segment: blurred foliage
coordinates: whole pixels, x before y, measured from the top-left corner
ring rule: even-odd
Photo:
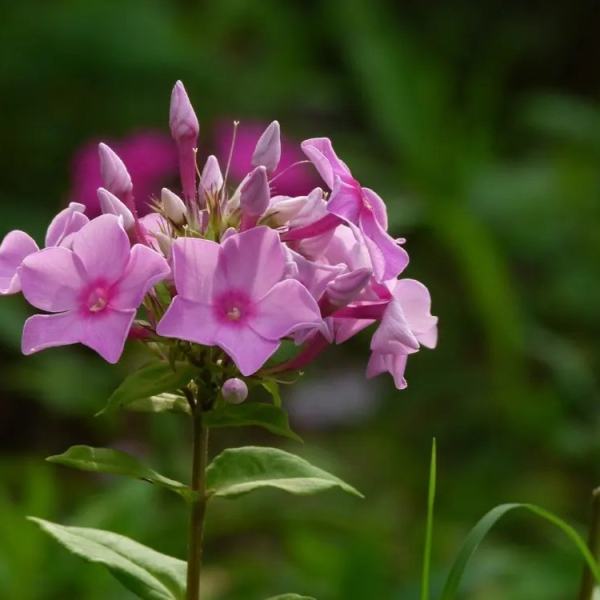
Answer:
[[[365,503],[331,494],[314,499],[291,499],[271,492],[210,507],[206,572],[215,598],[253,600],[292,589],[327,600],[416,598],[425,518],[428,451],[432,435],[438,438],[439,474],[432,571],[438,587],[466,531],[491,505],[510,500],[538,503],[585,527],[589,491],[600,480],[599,319],[600,293],[600,83],[598,72],[600,9],[596,2],[508,3],[497,0],[393,3],[385,0],[171,2],[154,0],[25,0],[2,4],[0,30],[1,232],[19,226],[41,235],[47,221],[68,196],[70,157],[88,139],[121,136],[149,128],[166,130],[169,91],[174,79],[184,79],[203,125],[201,155],[211,151],[211,123],[220,118],[279,120],[291,138],[329,135],[359,178],[386,198],[394,232],[407,237],[412,259],[408,274],[428,283],[441,324],[440,349],[409,361],[409,390],[398,394],[387,379],[361,383],[369,338],[361,335],[343,350],[332,349],[285,398],[306,445],[298,452],[369,493]],[[28,514],[76,525],[113,529],[169,554],[185,555],[185,512],[175,499],[148,486],[69,472],[40,461],[77,443],[122,447],[148,458],[161,472],[185,479],[188,468],[187,425],[180,416],[92,418],[129,365],[140,359],[133,348],[123,366],[112,368],[82,349],[62,349],[25,359],[19,355],[20,326],[29,309],[13,297],[0,303],[0,596],[9,600],[130,599],[103,570],[79,563],[23,519]],[[487,541],[470,571],[465,597],[472,599],[557,600],[575,595],[581,566],[563,539],[520,517],[510,519]],[[214,446],[279,443],[260,431],[222,431]]]

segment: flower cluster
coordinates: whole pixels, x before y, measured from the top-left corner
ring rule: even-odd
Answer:
[[[197,166],[199,124],[183,85],[178,81],[172,92],[169,126],[177,147],[181,190],[163,189],[160,197],[150,201],[151,213],[138,216],[132,180],[123,160],[107,144],[98,145],[102,186],[96,191],[102,215],[89,219],[82,204],[73,202],[51,221],[42,250],[26,232],[10,231],[0,246],[0,295],[22,292],[27,301],[42,312],[26,320],[21,347],[25,355],[55,346],[79,343],[90,347],[112,364],[120,359],[127,337],[139,339],[168,360],[184,360],[207,369],[233,402],[245,398],[243,377],[270,377],[302,369],[330,344],[339,344],[375,323],[367,376],[390,372],[398,388],[405,388],[404,372],[408,355],[437,343],[437,318],[430,314],[430,296],[424,284],[400,277],[410,260],[402,242],[388,234],[386,205],[372,189],[362,186],[335,152],[328,138],[307,139],[300,148],[319,174],[326,190],[318,187],[298,196],[277,195],[278,177],[294,166],[280,168],[281,146],[279,123],[274,120],[260,137],[252,154],[251,168],[235,190],[227,187],[229,165],[209,155],[199,173]],[[281,358],[277,352],[285,339],[294,351]]]

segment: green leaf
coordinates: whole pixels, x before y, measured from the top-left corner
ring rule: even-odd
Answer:
[[[300,437],[292,431],[289,425],[287,413],[278,407],[271,404],[254,402],[249,402],[244,404],[234,405],[227,405],[204,413],[203,420],[208,427],[257,426],[264,428],[274,434],[290,438],[298,441],[302,441]]]
[[[535,505],[518,503],[511,503],[497,506],[484,515],[469,533],[452,567],[445,584],[440,600],[454,600],[456,596],[466,568],[472,556],[491,528],[506,514],[516,509],[523,509],[553,524],[565,534],[573,543],[587,564],[596,580],[600,584],[600,567],[595,560],[586,544],[574,528],[555,515]]]
[[[131,403],[167,392],[173,392],[185,386],[196,375],[196,368],[186,363],[176,363],[174,368],[166,362],[158,361],[147,365],[127,377],[110,396],[105,407],[99,414],[126,407]]]
[[[274,405],[279,408],[282,406],[282,401],[280,393],[279,386],[278,382],[272,379],[265,379],[261,381],[262,387],[270,394],[273,400]]]
[[[190,414],[190,407],[188,401],[184,396],[178,394],[164,393],[156,395],[131,402],[126,406],[127,410],[138,412],[154,413],[171,412]]]
[[[184,561],[159,553],[128,538],[111,532],[97,529],[63,526],[33,517],[27,517],[44,531],[74,554],[89,562],[103,565],[129,590],[144,600],[181,600],[185,599],[186,575],[186,565]]]
[[[280,489],[297,495],[307,495],[334,488],[338,488],[355,496],[364,497],[357,490],[340,479],[312,465],[305,460],[287,452],[275,448],[255,447],[244,447],[225,450],[216,457],[207,469],[207,494],[221,497],[235,497],[257,489],[268,487]]]
[[[285,594],[274,596],[267,599],[268,600],[316,600],[315,598],[292,593]]]
[[[63,454],[51,456],[45,459],[49,462],[66,466],[81,470],[101,473],[105,473],[135,478],[160,486],[176,493],[188,500],[194,500],[194,492],[187,486],[182,483],[165,477],[145,465],[138,459],[124,452],[116,450],[103,448],[96,448],[83,445],[78,445],[70,448]]]
[[[427,511],[427,518],[423,562],[421,593],[420,600],[429,600],[430,596],[429,581],[430,583],[430,572],[432,545],[434,508],[436,486],[436,472],[437,468],[436,463],[436,439],[433,437],[430,463],[428,492]]]

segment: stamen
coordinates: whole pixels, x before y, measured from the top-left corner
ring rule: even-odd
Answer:
[[[230,320],[235,321],[239,320],[241,316],[241,312],[239,308],[235,306],[233,307],[227,311],[227,316]]]
[[[228,158],[221,191],[222,197],[222,201],[224,200],[224,196],[227,184],[228,176],[236,141],[237,135],[237,131],[240,121],[233,121],[233,131],[232,138],[229,151]]]

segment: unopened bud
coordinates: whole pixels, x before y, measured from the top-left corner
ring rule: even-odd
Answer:
[[[184,139],[194,138],[194,143],[199,133],[199,123],[184,86],[181,81],[177,81],[172,91],[170,107],[169,123],[172,136],[178,143]]]
[[[170,190],[167,188],[162,188],[161,193],[161,199],[165,215],[174,223],[177,225],[181,225],[186,221],[187,211],[186,206],[182,199]]]
[[[221,189],[224,182],[222,173],[217,159],[214,155],[210,155],[207,159],[201,174],[199,185],[198,194],[201,203],[204,207],[207,202],[207,198],[209,194],[217,194]]]
[[[160,250],[164,256],[168,259],[171,257],[172,250],[173,238],[164,233],[160,231],[157,231],[152,234],[156,241]]]
[[[124,229],[128,230],[134,226],[135,221],[133,215],[127,206],[116,196],[105,188],[99,187],[97,193],[102,213],[105,214],[111,214],[122,217]]]
[[[119,156],[106,144],[100,143],[98,147],[100,163],[101,178],[104,186],[111,193],[120,198],[125,198],[132,193],[133,187],[130,175],[125,165]]]
[[[366,286],[371,278],[372,272],[370,268],[360,268],[350,272],[340,275],[327,285],[326,291],[327,297],[332,304],[339,307],[345,306],[354,300]]]
[[[251,162],[252,166],[264,166],[270,174],[277,168],[280,160],[281,152],[280,127],[278,121],[275,120],[268,126],[259,139],[254,151]]]
[[[254,169],[246,178],[241,187],[240,194],[240,207],[243,215],[259,218],[266,211],[269,205],[270,194],[266,168],[262,165]]]
[[[224,382],[221,391],[225,401],[230,404],[240,404],[245,401],[248,395],[248,389],[246,383],[242,380],[238,378],[230,378]]]

